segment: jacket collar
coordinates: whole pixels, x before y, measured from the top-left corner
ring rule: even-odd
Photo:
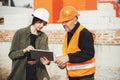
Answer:
[[[80,23],[78,21],[77,23],[73,29],[68,33],[73,34],[74,34],[74,33],[78,28],[80,25]]]
[[[27,37],[29,37],[31,33],[31,25],[29,25],[26,29]],[[40,36],[42,33],[42,31],[38,31],[38,35],[36,36]]]

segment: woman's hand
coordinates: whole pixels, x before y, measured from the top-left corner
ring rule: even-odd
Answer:
[[[34,47],[30,45],[31,46],[29,46],[24,49],[23,50],[24,53],[29,52],[31,51],[29,50],[34,50]]]
[[[51,64],[50,63],[50,61],[45,57],[41,57],[40,60],[42,63],[42,64],[47,65]]]

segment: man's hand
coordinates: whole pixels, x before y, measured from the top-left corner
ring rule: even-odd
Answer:
[[[41,57],[40,60],[42,63],[42,64],[47,65],[51,64],[50,63],[50,61],[45,57]]]
[[[65,68],[66,67],[66,63],[70,60],[69,59],[68,55],[62,55],[64,56],[60,56],[56,57],[55,62],[56,63],[57,63],[60,68]]]
[[[62,64],[64,65],[58,65],[59,68],[62,69],[66,68],[67,64],[67,63]]]

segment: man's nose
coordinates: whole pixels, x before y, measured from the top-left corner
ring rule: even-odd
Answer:
[[[62,22],[62,25],[65,26],[66,24],[66,22]]]

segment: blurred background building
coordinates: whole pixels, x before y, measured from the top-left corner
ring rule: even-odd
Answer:
[[[89,5],[93,5],[94,6],[91,8],[87,8],[76,6],[78,9],[80,14],[79,19],[80,23],[90,30],[95,33],[96,37],[95,42],[95,48],[96,56],[95,54],[96,59],[97,71],[95,75],[96,79],[97,80],[120,80],[120,65],[119,60],[120,52],[119,54],[120,46],[120,0],[94,0],[93,1],[93,4],[89,2],[93,0],[91,0],[82,0],[82,1],[82,3],[77,3],[81,5],[84,4],[84,7],[87,3],[89,7]],[[8,57],[8,55],[11,43],[12,38],[14,34],[17,29],[25,27],[30,24],[32,20],[32,16],[31,15],[34,9],[38,8],[39,7],[43,7],[47,8],[50,12],[51,14],[50,23],[45,27],[42,30],[48,35],[49,39],[49,45],[50,51],[54,52],[56,56],[61,55],[62,55],[61,47],[62,45],[63,39],[65,32],[61,24],[59,24],[55,23],[56,19],[58,19],[53,16],[57,16],[56,14],[59,13],[60,6],[69,5],[67,4],[71,1],[67,0],[60,0],[58,1],[63,1],[57,9],[58,13],[54,14],[54,11],[56,11],[56,8],[53,7],[59,4],[54,0],[50,0],[48,3],[48,0],[0,0],[0,80],[6,80],[6,78],[9,74],[11,69],[11,61]],[[51,79],[52,80],[67,80],[66,76],[65,75],[65,70],[60,70],[53,62],[50,66],[46,66],[49,72]],[[36,4],[41,2],[43,5]],[[77,2],[81,1],[81,0],[77,0],[79,1]],[[76,4],[75,0],[72,1],[74,1]],[[74,2],[73,4],[70,5],[74,5]],[[43,4],[48,4],[46,5]]]

